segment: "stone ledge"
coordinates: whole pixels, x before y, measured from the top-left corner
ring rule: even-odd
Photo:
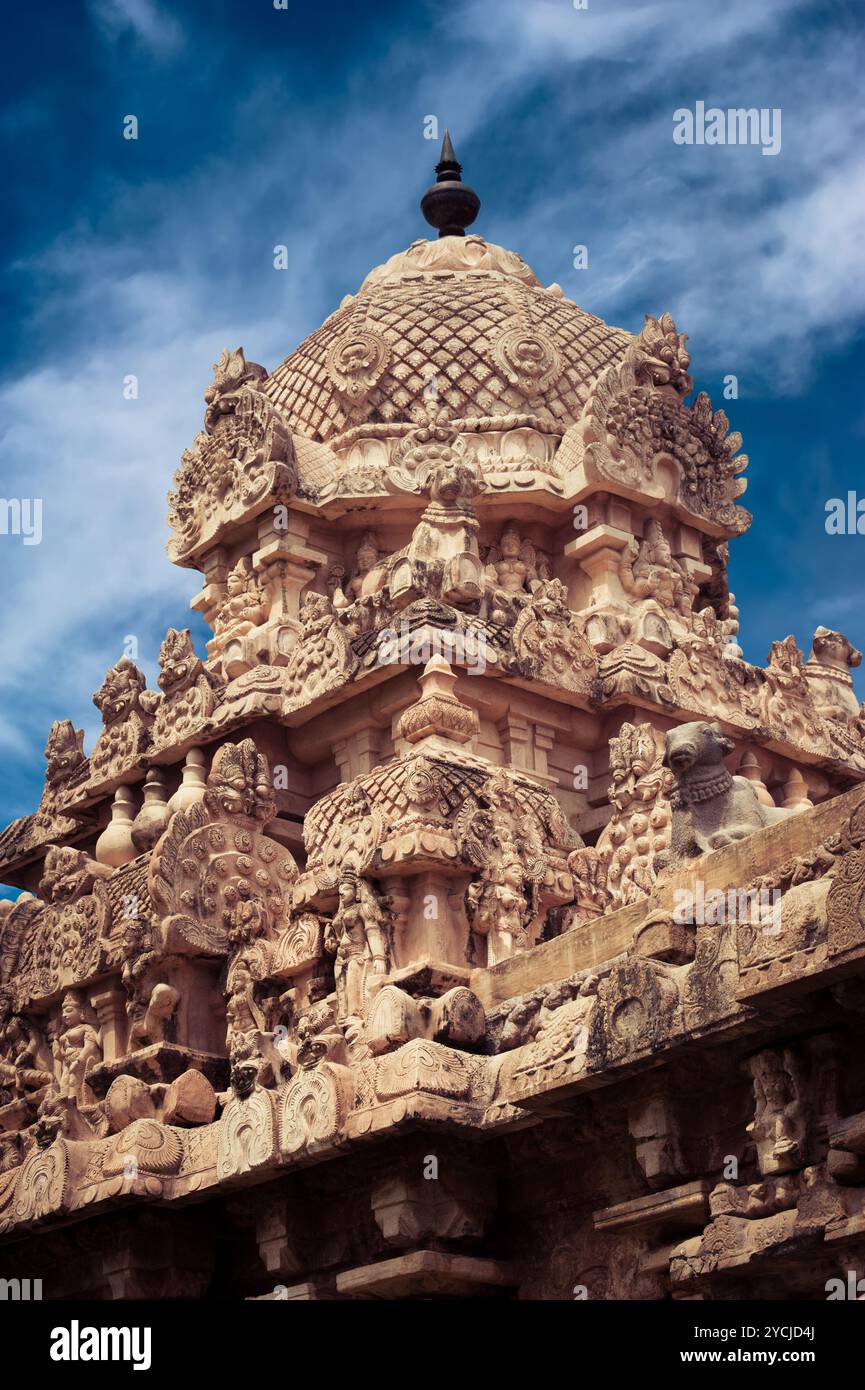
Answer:
[[[337,1275],[336,1285],[339,1295],[360,1298],[413,1298],[440,1295],[455,1297],[493,1295],[503,1290],[516,1287],[518,1280],[514,1266],[500,1261],[422,1250],[377,1263],[352,1269]]]

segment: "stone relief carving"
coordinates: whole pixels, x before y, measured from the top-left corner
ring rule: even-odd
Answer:
[[[627,905],[651,892],[656,877],[655,860],[669,849],[672,818],[670,795],[674,781],[672,771],[665,765],[659,738],[647,722],[637,726],[625,722],[609,743],[611,780],[609,795],[614,811],[597,844],[597,856],[605,871],[605,888],[613,905]]]
[[[62,1024],[56,1038],[56,1061],[60,1096],[81,1102],[86,1100],[86,1085],[88,1072],[95,1063],[103,1059],[98,1029],[85,1019],[82,997],[74,991],[68,991],[63,998],[61,1009]]]
[[[765,673],[765,682],[758,694],[759,723],[771,729],[784,731],[785,736],[806,746],[819,744],[821,736],[821,725],[804,673],[804,657],[792,635],[772,644]]]
[[[124,657],[96,694],[104,725],[91,760],[69,720],[53,725],[44,794],[34,820],[2,833],[12,883],[39,884],[42,898],[0,904],[0,1233],[59,1227],[87,1204],[114,1226],[119,1197],[170,1215],[248,1200],[247,1223],[281,1279],[323,1277],[378,1279],[384,1250],[495,1267],[503,1288],[529,1288],[483,1248],[495,1200],[494,1147],[511,1163],[531,1221],[561,1162],[574,1203],[556,1203],[556,1230],[537,1257],[551,1280],[656,1297],[713,1279],[726,1260],[746,1284],[747,1227],[774,1220],[793,1249],[800,1219],[846,1237],[863,1215],[865,1131],[855,1114],[838,1117],[830,1055],[811,1057],[812,1009],[837,1007],[852,1064],[864,1006],[856,974],[865,945],[865,832],[849,786],[865,772],[865,723],[849,677],[860,656],[842,634],[820,627],[807,663],[791,637],[773,645],[764,672],[744,661],[723,538],[743,531],[740,440],[702,394],[692,405],[687,342],[668,315],[648,319],[637,339],[601,324],[537,283],[521,261],[473,237],[420,244],[381,272],[315,343],[314,401],[302,356],[270,377],[240,351],[224,354],[206,398],[204,429],[184,456],[172,496],[172,558],[205,571],[197,606],[214,624],[207,663],[196,657],[188,630],[170,629],[161,647],[158,693]],[[777,936],[743,921],[675,923],[666,866],[683,882],[718,850],[727,875],[781,896]],[[380,634],[401,623],[419,648],[446,633],[484,641],[484,670],[443,659],[403,657],[380,661]],[[419,298],[445,291],[461,305],[452,322],[412,309],[416,349],[401,348],[399,310],[368,302],[376,286],[393,295],[408,275]],[[584,497],[612,596],[578,609],[585,579],[571,513]],[[463,1144],[438,1187],[399,1164],[467,1135],[495,1134],[480,1170]],[[301,1255],[278,1180],[301,1165],[315,1254]],[[569,784],[574,758],[594,762],[610,732],[610,819],[595,777],[583,795]],[[506,285],[477,343],[466,306],[482,274]],[[748,778],[726,772],[731,743],[714,720],[749,734]],[[291,788],[277,798],[266,752],[291,764]],[[291,555],[270,510],[293,501]],[[742,1165],[742,1181],[715,1183],[728,1148]],[[683,1244],[658,1251],[658,1211]],[[353,1154],[351,1193],[340,1191],[341,1150]],[[572,342],[562,335],[559,312],[579,322]],[[774,808],[767,787],[784,786],[785,808]],[[759,828],[766,851],[742,848]],[[764,1227],[753,1249],[774,1248]]]
[[[811,652],[803,673],[811,692],[815,711],[818,716],[835,721],[843,725],[854,725],[862,737],[862,709],[853,692],[850,670],[861,665],[862,655],[842,633],[819,626],[815,632]]]
[[[514,669],[535,679],[547,681],[560,687],[584,694],[592,693],[597,672],[597,658],[580,631],[568,604],[566,591],[559,580],[539,581],[527,603],[522,607],[514,625],[511,637]]]
[[[55,721],[51,726],[45,750],[46,766],[44,790],[36,816],[39,826],[50,827],[70,788],[75,785],[86,769],[87,761],[83,748],[84,730],[76,730],[69,720]]]
[[[678,499],[693,513],[711,518],[738,534],[748,528],[750,515],[735,503],[747,486],[738,476],[747,466],[747,457],[738,453],[742,440],[738,432],[729,433],[729,420],[723,411],[714,412],[709,397],[701,391],[691,406],[685,406],[681,398],[691,381],[683,364],[688,360],[682,335],[678,335],[668,315],[657,324],[651,319],[620,362],[611,364],[594,387],[585,408],[581,430],[587,462],[602,475],[638,488],[652,482],[657,456],[670,456],[678,470]]]
[[[484,579],[489,615],[493,622],[512,624],[537,584],[550,577],[548,556],[541,555],[530,541],[522,540],[516,527],[512,525],[505,528],[497,545],[490,546],[485,557]]]
[[[693,615],[691,632],[679,635],[678,644],[669,661],[669,683],[677,704],[683,709],[729,719],[741,727],[754,727],[758,722],[755,690],[747,683],[739,664],[725,658],[723,636],[718,619],[713,609],[707,607]]]
[[[238,744],[223,744],[213,759],[203,802],[175,815],[147,870],[150,895],[166,918],[163,928],[166,940],[176,951],[224,955],[231,945],[259,936],[270,937],[288,916],[287,894],[298,870],[291,854],[261,832],[263,826],[275,816],[276,804],[268,763],[250,738]]]
[[[158,682],[162,697],[149,693],[145,703],[154,717],[152,737],[155,746],[160,747],[181,742],[201,727],[213,713],[217,702],[215,681],[193,649],[190,629],[169,629],[159,652],[160,672]]]
[[[142,698],[147,683],[144,675],[129,658],[123,657],[106,675],[102,685],[93,697],[93,701],[102,714],[103,728],[90,756],[90,781],[104,780],[133,765],[150,746],[152,718]]]
[[[460,853],[480,870],[479,876],[469,885],[466,895],[467,913],[473,930],[487,939],[487,964],[492,965],[530,947],[539,928],[539,886],[546,872],[544,851],[537,825],[532,823],[503,779],[490,778],[484,789],[485,807],[469,799],[458,816],[455,829]]]
[[[95,972],[104,948],[104,935],[110,916],[108,901],[100,884],[107,870],[73,847],[53,846],[46,854],[40,888],[44,901],[21,904],[9,917],[7,928],[18,926],[20,931],[3,935],[3,981],[11,984],[20,1007],[30,1000],[50,996],[59,988],[72,986]]]
[[[673,811],[672,838],[668,862],[703,854],[751,835],[757,830],[785,819],[792,813],[782,808],[768,807],[760,802],[749,779],[729,774],[721,759],[735,748],[717,723],[696,722],[677,726],[666,735],[664,762],[676,776],[676,788],[672,800]]]
[[[205,432],[199,433],[190,449],[185,450],[168,499],[170,507],[169,521],[173,534],[169,549],[172,558],[182,563],[217,535],[220,525],[254,515],[262,504],[287,503],[294,494],[297,478],[293,447],[289,431],[276,408],[260,388],[266,374],[257,364],[247,363],[240,348],[234,353],[225,352],[215,368],[215,381],[206,394]]]
[[[347,868],[338,885],[339,903],[337,911],[325,930],[324,945],[326,951],[334,956],[334,970],[340,1021],[361,1017],[365,1010],[368,974],[385,975],[388,965],[387,919],[384,902],[374,891],[368,881]]]
[[[391,596],[398,608],[423,595],[454,604],[478,604],[483,594],[483,575],[477,539],[479,526],[473,500],[483,491],[484,483],[478,468],[465,457],[454,431],[440,422],[425,431],[435,437],[443,433],[445,440],[441,445],[415,440],[414,447],[406,450],[401,463],[407,484],[429,494],[430,501],[414,531],[406,553],[394,561],[390,572],[389,585]]]
[[[214,661],[219,660],[228,679],[241,675],[253,666],[254,652],[248,640],[255,630],[265,625],[269,614],[268,598],[258,576],[254,574],[248,556],[237,561],[227,577],[225,596],[214,617],[213,637],[207,644],[208,656]]]
[[[673,556],[671,548],[658,521],[650,517],[646,523],[644,535],[640,543],[633,539],[623,550],[619,570],[619,576],[625,592],[638,602],[652,600],[668,613],[678,614],[686,618],[690,615],[698,587],[686,570]]]

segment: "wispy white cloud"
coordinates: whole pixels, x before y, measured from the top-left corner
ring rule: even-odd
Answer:
[[[87,0],[87,8],[99,34],[111,44],[130,34],[140,46],[157,56],[165,57],[177,52],[183,44],[183,32],[178,20],[154,0]]]

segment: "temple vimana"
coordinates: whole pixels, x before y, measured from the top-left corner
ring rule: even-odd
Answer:
[[[782,634],[761,668],[743,659],[727,549],[748,531],[741,438],[692,381],[685,335],[665,312],[635,333],[610,326],[539,280],[519,255],[469,232],[479,208],[447,137],[422,212],[439,236],[395,253],[272,371],[226,349],[204,394],[203,427],[183,454],[169,495],[170,559],[202,575],[192,606],[211,630],[204,659],[183,626],[164,635],[156,690],[125,656],[107,671],[93,698],[103,722],[92,750],[68,719],[50,727],[40,805],[0,834],[0,878],[19,892],[0,904],[0,1276],[43,1280],[44,1299],[826,1299],[827,1283],[865,1269],[865,723],[849,674],[861,655],[841,632],[818,626],[809,655]]]

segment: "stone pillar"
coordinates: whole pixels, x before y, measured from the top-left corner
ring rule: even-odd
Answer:
[[[126,1000],[126,993],[115,984],[90,997],[90,1003],[96,1014],[100,1028],[100,1035],[104,1062],[110,1062],[124,1055],[126,1050],[127,1017],[125,1008]]]
[[[286,664],[300,630],[299,613],[302,592],[314,579],[318,569],[328,563],[327,555],[308,546],[309,520],[291,511],[288,516],[288,530],[276,528],[274,513],[268,512],[259,521],[258,536],[260,547],[253,556],[253,567],[269,591],[270,609],[267,627],[274,634],[270,659],[276,665]]]
[[[399,964],[404,965],[416,960],[428,958],[460,966],[466,965],[467,929],[460,921],[451,901],[454,891],[454,881],[437,871],[428,871],[410,879],[410,904],[407,915],[404,936],[404,958]]]

